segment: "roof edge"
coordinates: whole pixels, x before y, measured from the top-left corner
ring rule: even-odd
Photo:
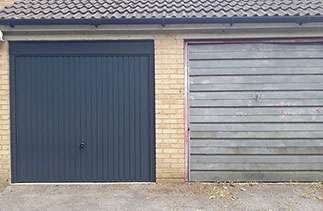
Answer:
[[[201,24],[214,23],[225,24],[248,23],[295,23],[301,25],[305,23],[314,22],[323,22],[323,16],[259,16],[252,17],[223,17],[201,18],[160,18],[152,19],[145,18],[137,19],[138,18],[131,19],[90,19],[0,19],[0,25],[7,25],[11,26],[20,25],[93,25],[95,26],[107,24],[159,24],[163,25],[170,24]]]

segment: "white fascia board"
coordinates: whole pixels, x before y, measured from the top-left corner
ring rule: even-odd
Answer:
[[[176,32],[180,33],[185,32],[195,32],[193,31],[205,32],[227,30],[251,30],[274,29],[290,29],[311,28],[316,29],[323,28],[323,23],[308,23],[301,25],[294,23],[266,23],[264,24],[232,24],[234,25],[226,24],[169,24],[164,26],[155,24],[117,25],[100,25],[96,27],[89,25],[17,25],[12,27],[5,25],[0,25],[0,30],[5,33],[19,33],[23,32],[36,33],[51,33],[55,32],[62,33],[72,33],[70,32],[79,33],[153,33],[172,33]]]
[[[136,40],[161,39],[168,34],[173,34],[179,39],[212,39],[255,38],[281,38],[312,37],[323,37],[323,23],[310,23],[301,25],[288,23],[276,24],[235,24],[231,26],[228,24],[172,24],[164,26],[158,25],[101,25],[97,27],[86,25],[41,25],[29,26],[18,25],[14,27],[0,25],[0,29],[4,34],[6,40],[13,41],[53,40]]]

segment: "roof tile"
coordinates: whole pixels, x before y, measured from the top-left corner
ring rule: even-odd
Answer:
[[[315,16],[319,16],[323,15],[323,0],[20,0],[11,5],[6,7],[0,11],[0,19],[90,19],[95,18],[100,19],[102,18],[109,19],[130,18],[128,19],[145,18],[195,18],[235,17],[272,16],[303,16],[308,15]]]

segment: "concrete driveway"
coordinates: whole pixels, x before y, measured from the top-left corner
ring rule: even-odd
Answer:
[[[163,210],[273,210],[296,210],[323,211],[323,184],[213,184],[203,184],[195,183],[193,184],[101,184],[79,185],[22,185],[0,186],[0,210],[57,210],[61,211],[66,210],[138,210],[142,211]]]

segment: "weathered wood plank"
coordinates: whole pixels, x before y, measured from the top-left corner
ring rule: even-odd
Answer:
[[[191,76],[204,75],[242,75],[263,74],[303,74],[301,75],[308,74],[323,74],[323,67],[313,67],[309,66],[305,67],[265,67],[267,66],[259,67],[247,67],[240,66],[242,67],[234,67],[228,68],[228,67],[206,68],[196,68],[190,67],[189,70],[189,75]]]
[[[287,116],[310,115],[323,115],[323,107],[270,107],[254,108],[250,108],[246,107],[248,108],[190,108],[190,115],[194,116],[213,115],[213,116],[218,115],[225,116],[227,115],[232,116],[236,115],[237,116],[245,116],[247,119],[247,116],[252,115],[276,115],[284,117]]]
[[[195,154],[209,154],[207,155],[216,154],[230,154],[234,155],[243,154],[254,154],[252,155],[263,154],[269,155],[276,154],[290,154],[288,155],[295,154],[312,154],[310,155],[317,154],[323,154],[323,146],[307,147],[296,147],[292,146],[284,147],[244,147],[240,146],[234,147],[205,147],[199,146],[197,147],[191,147],[190,152],[190,154],[194,155]],[[322,140],[322,145],[323,145],[323,141]]]
[[[268,147],[298,147],[302,148],[311,147],[323,147],[323,138],[321,139],[300,139],[302,140],[294,139],[284,139],[272,140],[260,139],[256,140],[252,139],[246,140],[245,138],[244,140],[238,139],[239,140],[234,139],[220,140],[216,139],[210,140],[198,139],[194,139],[189,142],[190,147],[259,147],[263,148]]]
[[[190,106],[201,106],[208,107],[206,106],[212,107],[210,106],[219,107],[232,107],[232,106],[236,107],[257,106],[281,106],[279,107],[288,106],[322,106],[323,104],[323,99],[296,99],[286,100],[282,99],[270,100],[262,99],[258,100],[252,99],[254,100],[241,100],[243,99],[237,100],[202,100],[196,99],[198,100],[190,100],[189,103]]]
[[[307,115],[297,116],[271,116],[266,115],[262,116],[211,116],[190,116],[188,120],[192,123],[232,123],[237,122],[241,123],[260,122],[273,122],[282,123],[309,122],[313,123],[318,122],[323,122],[323,116],[315,115],[311,115],[305,116]]]
[[[322,83],[323,81],[323,75],[296,75],[292,76],[284,75],[278,75],[274,76],[270,75],[263,76],[265,75],[251,75],[247,76],[204,76],[190,77],[190,84],[199,84],[203,85],[212,84],[227,84],[229,83],[234,84],[238,83],[239,84],[264,84],[262,83],[271,84],[276,84],[279,88],[280,84],[291,83],[306,83],[304,84],[313,83]]]
[[[271,138],[279,139],[283,138],[292,139],[296,139],[319,138],[323,138],[323,132],[314,131],[306,132],[302,131],[284,132],[276,132],[271,131],[261,132],[248,132],[250,131],[244,132],[225,132],[203,131],[192,131],[190,132],[190,136],[191,138],[200,139],[215,139],[213,138],[222,139],[247,138],[245,139],[252,138],[258,139]]]
[[[254,123],[234,124],[210,123],[196,124],[192,123],[191,125],[190,123],[190,130],[193,131],[227,131],[225,132],[232,131],[251,131],[249,132],[256,131],[323,131],[323,123],[314,123],[310,124],[306,123],[273,123],[275,124],[267,123],[262,123],[252,124]]]
[[[264,67],[270,68],[271,67],[309,67],[307,66],[314,67],[322,67],[323,63],[323,59],[278,59],[280,60],[274,59],[256,60],[252,60],[248,59],[250,60],[202,60],[194,61],[194,60],[189,62],[189,67],[192,68],[199,68],[203,69],[208,68],[222,68],[226,67],[228,68],[243,67],[247,68]]]
[[[265,51],[267,52],[261,51],[248,52],[246,51],[241,51],[219,52],[205,51],[203,52],[191,52],[189,55],[189,59],[192,60],[214,59],[288,59],[297,58],[301,59],[306,58],[322,58],[322,53],[323,51],[320,52],[316,51],[307,51],[303,52],[299,51]]]
[[[228,171],[211,171],[207,172],[201,171],[192,171],[190,175],[190,181],[203,181],[208,182],[221,181],[252,182],[256,181],[261,182],[261,181],[266,182],[279,182],[277,181],[284,182],[282,181],[288,182],[292,181],[299,182],[309,182],[316,181],[318,182],[323,181],[323,171],[293,171],[289,172],[279,171],[275,172],[269,171],[242,171],[238,172]]]
[[[314,43],[300,44],[302,43],[294,44],[285,44],[279,43],[281,44],[275,43],[270,44],[268,43],[245,43],[241,44],[199,44],[189,45],[188,49],[189,55],[190,53],[203,52],[221,52],[225,53],[236,52],[240,52],[252,54],[256,52],[269,52],[276,51],[280,52],[291,53],[297,51],[306,53],[307,52],[315,52],[320,55],[320,52],[323,52],[323,48],[322,44],[316,43],[312,44]]]
[[[286,84],[264,84],[266,83],[261,84],[257,83],[243,84],[237,84],[231,83],[233,84],[202,84],[204,85],[198,84],[191,84],[190,87],[190,91],[198,92],[209,91],[249,91],[268,90],[272,90],[276,91],[281,90],[305,90],[309,91],[314,90],[322,90],[323,92],[323,83],[300,83],[292,84],[294,83]]]
[[[212,171],[228,171],[232,170],[237,171],[260,171],[269,171],[278,170],[283,171],[281,170],[290,171],[296,171],[301,170],[318,171],[323,170],[323,163],[268,163],[235,163],[193,163],[190,165],[190,169],[194,171],[205,170]]]
[[[207,156],[199,155],[191,155],[190,159],[192,164],[193,163],[323,163],[323,155],[310,155],[312,156],[304,155],[268,155],[264,156],[250,155],[234,155],[236,156],[228,155],[214,155],[216,156],[211,155]]]
[[[253,91],[249,92],[220,92],[198,93],[194,93],[194,92],[189,94],[189,99],[191,100],[195,100],[199,99],[204,100],[241,100],[239,99],[246,100],[252,100],[256,101],[269,100],[281,99],[285,101],[290,100],[314,99],[323,99],[323,92],[321,91],[306,91],[302,92],[294,91],[290,91],[268,92],[260,92],[262,91],[256,92]]]

